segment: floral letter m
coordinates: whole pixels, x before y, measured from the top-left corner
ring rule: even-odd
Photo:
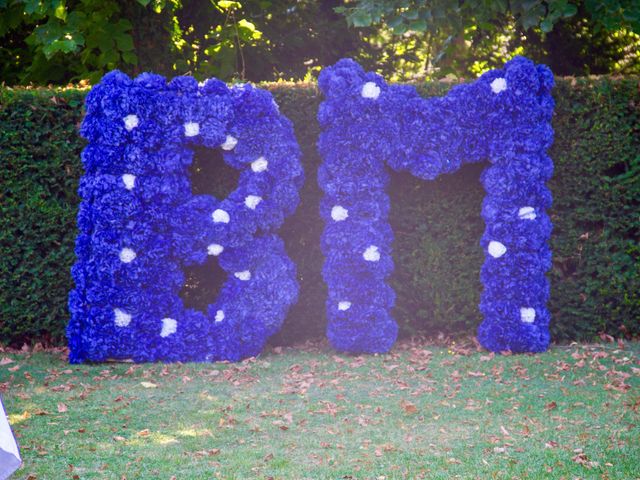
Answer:
[[[484,319],[477,334],[482,345],[493,351],[534,352],[545,351],[549,342],[548,282],[544,273],[550,268],[551,254],[547,243],[552,227],[546,210],[551,204],[551,195],[544,183],[552,176],[553,164],[545,152],[552,143],[553,131],[550,123],[554,105],[550,92],[553,86],[553,76],[548,68],[517,56],[502,69],[488,72],[474,83],[455,86],[446,97],[422,99],[412,86],[387,85],[379,75],[364,72],[358,64],[345,59],[322,72],[319,80],[325,99],[318,114],[322,128],[319,149],[324,161],[319,171],[319,183],[325,193],[320,211],[326,222],[322,245],[326,258],[323,274],[329,290],[327,305],[329,339],[337,350],[356,352],[384,352],[390,348],[397,336],[397,327],[389,312],[394,302],[394,292],[384,281],[393,268],[391,255],[392,231],[388,222],[389,198],[385,192],[388,176],[385,165],[397,171],[406,170],[420,178],[431,180],[441,174],[455,172],[463,163],[489,160],[490,164],[481,177],[487,194],[481,209],[487,227],[480,242],[487,256],[480,275],[484,286],[480,306]]]

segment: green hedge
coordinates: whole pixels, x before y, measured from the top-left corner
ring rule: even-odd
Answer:
[[[640,335],[640,99],[638,78],[560,79],[554,93],[557,105],[554,121],[556,137],[550,153],[557,167],[550,185],[554,195],[552,248],[554,255],[551,307],[553,317],[552,330],[555,340],[588,339],[602,331],[615,335]],[[0,89],[0,154],[2,169],[0,213],[0,343],[18,344],[26,340],[61,341],[67,317],[66,298],[72,284],[69,271],[74,259],[75,216],[79,199],[75,193],[81,172],[79,157],[83,144],[77,133],[85,92],[76,90],[16,90],[5,88]],[[478,179],[484,165],[468,165],[459,172],[427,183],[405,174],[392,174],[391,191],[396,269],[391,280],[398,296],[395,314],[404,333],[472,333],[481,318],[477,309],[480,292],[479,271],[484,256],[478,244],[483,228],[479,210],[484,193]],[[300,298],[274,342],[287,343],[323,335],[325,287],[320,274],[323,259],[318,245],[322,226],[318,213],[320,194],[315,177],[320,160],[314,148],[319,130],[315,117],[320,98],[314,85],[270,85],[283,112],[294,122],[307,176],[299,208],[281,231],[291,257],[297,262],[301,288]],[[425,95],[443,95],[450,85],[439,83],[419,87]],[[211,178],[211,193],[225,186]],[[198,178],[198,191],[210,180]]]

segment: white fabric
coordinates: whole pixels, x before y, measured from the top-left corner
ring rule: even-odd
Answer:
[[[186,137],[193,137],[198,135],[199,133],[199,124],[195,122],[188,122],[184,124],[184,133]]]
[[[219,254],[223,252],[224,248],[222,245],[216,244],[210,244],[207,249],[208,255],[218,256]]]
[[[338,309],[341,311],[345,311],[349,309],[351,306],[352,305],[351,302],[347,301],[340,301],[338,305]]]
[[[214,223],[229,223],[230,219],[229,213],[224,210],[220,209],[216,209],[212,214],[212,216]]]
[[[507,84],[506,79],[502,78],[497,78],[492,81],[490,85],[493,92],[493,93],[497,94],[507,89]]]
[[[117,327],[126,327],[131,323],[132,315],[118,308],[114,308],[114,322]]]
[[[175,333],[177,330],[177,320],[170,318],[163,318],[162,321],[162,327],[161,331],[160,336],[164,338]]]
[[[372,245],[367,248],[363,254],[363,258],[367,261],[376,262],[380,260],[380,253],[377,246]]]
[[[127,131],[131,131],[139,125],[139,119],[136,115],[132,114],[126,116],[123,120]]]
[[[128,190],[132,190],[135,186],[135,184],[136,176],[132,174],[125,174],[121,177],[126,189]]]
[[[368,82],[363,85],[361,92],[361,96],[364,98],[377,99],[380,94],[380,87],[373,82]]]
[[[230,151],[230,150],[234,149],[238,142],[237,138],[233,137],[234,136],[227,135],[224,143],[222,145],[221,143],[221,148],[226,151]]]
[[[235,272],[234,275],[237,278],[243,281],[249,281],[251,278],[251,272],[248,270],[244,270],[246,271]]]
[[[245,206],[250,209],[255,210],[258,204],[262,201],[262,197],[254,195],[248,195],[245,199]]]
[[[490,241],[488,247],[488,251],[491,256],[495,258],[499,258],[505,254],[507,250],[506,246],[500,242],[496,241]]]
[[[537,218],[534,207],[528,206],[520,208],[518,214],[520,219],[533,220]]]
[[[9,424],[2,402],[0,400],[0,480],[6,480],[19,468],[22,462],[20,457],[19,450]]]
[[[534,308],[524,307],[523,306],[520,310],[521,320],[523,323],[529,323],[529,324],[534,322],[536,317],[536,313]]]
[[[268,166],[268,161],[263,157],[259,157],[259,158],[252,162],[251,165],[252,172],[259,173],[267,170]]]
[[[332,207],[331,216],[334,221],[342,221],[346,220],[347,217],[348,219],[348,210],[340,205],[336,205]]]
[[[120,251],[119,256],[120,260],[124,263],[129,263],[135,260],[136,256],[137,256],[134,250],[131,249],[127,247],[125,247]]]

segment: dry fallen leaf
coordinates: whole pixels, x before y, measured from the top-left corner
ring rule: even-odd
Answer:
[[[144,381],[140,384],[145,388],[157,388],[157,385],[151,382]]]
[[[2,357],[4,358],[0,359],[0,366],[6,365],[9,364],[14,363],[14,359],[13,361],[12,359],[7,357]]]
[[[605,342],[608,343],[612,343],[615,341],[614,337],[604,332],[600,332],[599,335],[600,339]]]
[[[403,399],[400,403],[400,404],[404,412],[408,414],[414,414],[418,412],[416,405],[408,401],[404,400]]]
[[[588,468],[592,466],[586,454],[582,453],[580,453],[571,458],[573,461],[578,464],[584,465]]]
[[[61,402],[57,404],[57,409],[59,413],[63,413],[67,412],[68,408],[67,405]]]

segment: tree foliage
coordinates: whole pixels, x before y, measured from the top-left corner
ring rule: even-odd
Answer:
[[[64,81],[69,73],[85,78],[93,79],[106,69],[135,65],[138,61],[131,35],[132,22],[123,16],[123,10],[117,1],[85,0],[67,3],[63,0],[0,0],[0,35],[3,45],[0,51],[3,68],[3,80],[13,82],[28,82]],[[160,3],[157,8],[163,8]]]
[[[494,21],[509,14],[526,30],[537,26],[545,33],[552,31],[554,25],[563,19],[573,17],[578,11],[580,0],[476,0],[465,1],[435,0],[426,2],[417,0],[355,0],[351,6],[338,7],[338,11],[344,14],[350,24],[356,27],[364,27],[382,23],[386,24],[397,34],[403,34],[410,30],[418,32],[448,30],[459,32],[472,25],[478,25],[482,28],[492,29]],[[636,33],[640,33],[640,3],[635,0],[587,0],[583,3],[598,29],[616,30],[622,28],[628,28]]]
[[[632,0],[548,0],[479,0],[459,2],[440,0],[425,2],[410,0],[356,0],[337,8],[352,26],[374,32],[365,35],[379,61],[378,69],[387,76],[399,80],[409,80],[414,78],[473,75],[500,65],[516,54],[524,54],[538,61],[551,65],[554,72],[562,74],[622,73],[637,72],[640,48],[640,3]]]
[[[114,67],[133,75],[148,70],[168,76],[191,74],[200,79],[213,76],[229,81],[236,79],[256,81],[286,79],[311,79],[322,67],[348,56],[396,81],[454,76],[473,76],[519,53],[548,64],[559,74],[620,73],[640,72],[640,2],[629,0],[474,0],[463,1],[433,0],[426,2],[415,0],[208,0],[0,0],[0,77],[5,84],[64,84],[85,79],[92,83]]]
[[[308,73],[345,55],[357,55],[360,33],[349,28],[343,17],[333,10],[342,3],[336,0],[321,2],[309,0],[272,1],[268,0],[212,0],[208,2],[197,0],[68,0],[0,0],[0,56],[2,79],[7,84],[30,83],[63,83],[87,79],[93,83],[107,71],[117,68],[132,74],[150,70],[167,75],[192,74],[200,78],[215,76],[224,79],[271,80],[281,78],[303,78]]]

